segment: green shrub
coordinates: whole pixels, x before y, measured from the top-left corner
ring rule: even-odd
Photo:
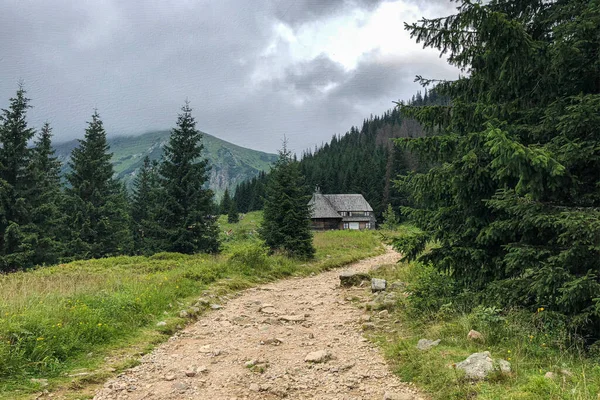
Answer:
[[[452,303],[456,300],[456,288],[452,278],[442,272],[438,271],[429,264],[419,263],[413,267],[416,271],[415,280],[409,284],[408,289],[410,293],[408,301],[415,313],[429,315],[437,313],[442,307]]]
[[[254,243],[245,243],[242,245],[235,248],[232,252],[230,259],[232,263],[243,265],[248,272],[264,270],[268,268],[270,263],[269,256],[269,249],[261,242],[256,242]]]

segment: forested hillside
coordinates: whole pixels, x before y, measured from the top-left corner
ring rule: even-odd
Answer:
[[[219,198],[227,188],[231,190],[239,183],[257,176],[262,171],[268,170],[271,163],[276,159],[276,155],[245,148],[233,144],[203,132],[203,138],[205,153],[211,167],[208,185]],[[111,161],[118,179],[124,181],[127,186],[131,185],[135,176],[142,166],[144,157],[148,156],[152,160],[159,160],[163,152],[164,145],[168,142],[170,131],[165,130],[150,132],[136,136],[116,136],[107,139],[113,155]],[[68,172],[68,162],[72,151],[78,144],[77,139],[55,145],[56,155],[63,166],[63,173]]]
[[[426,167],[424,162],[419,163],[410,152],[393,146],[392,138],[406,138],[423,137],[426,133],[415,120],[403,117],[397,108],[385,112],[382,116],[372,116],[364,121],[361,128],[353,127],[344,135],[334,135],[330,141],[319,147],[305,151],[302,155],[300,162],[301,169],[311,190],[318,185],[324,193],[360,193],[370,202],[379,219],[388,204],[397,207],[406,204],[407,200],[394,186],[392,181],[398,176],[412,170],[418,170]],[[234,198],[241,213],[263,208],[264,185],[268,174],[261,174],[257,177],[242,183],[236,189]],[[446,97],[441,97],[434,90],[423,94],[418,93],[407,103],[415,106],[428,105],[438,105],[447,103]]]

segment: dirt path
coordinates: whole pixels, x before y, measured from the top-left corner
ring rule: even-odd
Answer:
[[[218,310],[210,312],[149,354],[143,357],[142,364],[125,372],[107,383],[95,396],[95,400],[136,399],[275,399],[285,397],[292,399],[420,399],[414,389],[398,380],[389,370],[378,350],[361,335],[362,311],[344,299],[350,295],[348,291],[339,287],[339,269],[310,277],[285,280],[247,290]],[[353,264],[348,269],[365,272],[376,265],[396,262],[399,256],[389,249],[385,254]],[[304,361],[307,354],[321,350],[331,355],[331,359],[321,363],[311,363]]]

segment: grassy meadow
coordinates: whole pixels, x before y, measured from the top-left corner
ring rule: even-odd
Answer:
[[[277,255],[269,255],[256,236],[256,227],[262,215],[256,212],[245,215],[239,224],[229,225],[222,219],[223,253],[215,256],[163,253],[148,257],[118,257],[77,262],[0,276],[0,399],[27,398],[43,389],[71,392],[82,398],[80,389],[91,383],[99,383],[120,370],[132,365],[140,354],[149,351],[153,345],[165,340],[189,320],[180,317],[180,311],[185,310],[201,296],[218,303],[231,293],[264,282],[295,275],[304,275],[341,266],[359,259],[382,253],[381,239],[377,232],[330,231],[316,233],[314,241],[317,249],[316,260],[304,262]],[[157,327],[159,321],[166,322]]]
[[[568,335],[564,319],[542,307],[532,310],[503,310],[483,307],[473,303],[474,293],[453,294],[452,281],[431,266],[413,262],[402,262],[398,264],[383,266],[373,275],[392,281],[406,282],[405,297],[400,297],[389,318],[381,320],[372,337],[383,349],[394,370],[403,380],[413,382],[431,395],[431,399],[530,400],[600,400],[600,349],[584,347],[582,341]],[[485,381],[474,383],[464,379],[462,372],[452,367],[474,352],[490,351],[493,358],[503,358],[511,363],[512,371],[510,375],[495,374]],[[416,349],[416,343],[423,338],[434,340],[441,339],[440,345],[426,352]],[[472,328],[484,335],[484,342],[468,340],[467,335]],[[414,232],[415,228],[402,226],[396,235]],[[546,372],[552,372],[554,378],[545,377]]]

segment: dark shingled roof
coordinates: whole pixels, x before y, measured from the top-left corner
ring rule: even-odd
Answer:
[[[335,210],[340,211],[373,211],[372,207],[368,203],[361,194],[329,194],[327,195],[323,195],[331,204]]]
[[[342,218],[340,214],[334,209],[331,203],[327,200],[323,194],[319,193],[314,193],[309,203],[309,207],[311,208],[311,218]]]
[[[311,218],[342,218],[339,212],[342,211],[373,211],[372,207],[368,203],[361,194],[332,194],[324,195],[318,192],[313,194],[309,204],[311,208]],[[368,217],[364,220],[369,220]]]

